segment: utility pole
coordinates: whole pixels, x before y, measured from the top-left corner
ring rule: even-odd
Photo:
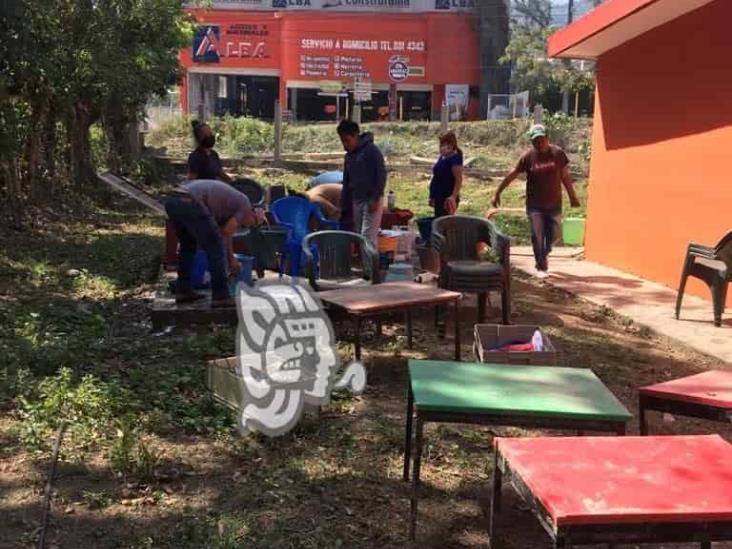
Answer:
[[[563,93],[562,105],[562,109],[564,113],[569,114],[569,103],[570,97],[569,90],[564,90]],[[567,25],[571,24],[573,20],[574,0],[568,0],[568,4]],[[571,65],[571,60],[565,58],[564,63],[565,67],[569,69]]]

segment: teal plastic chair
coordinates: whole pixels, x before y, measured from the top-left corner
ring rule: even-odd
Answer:
[[[311,287],[316,291],[320,291],[369,284],[377,284],[381,283],[379,267],[379,254],[369,240],[359,234],[345,231],[331,230],[313,232],[303,239],[302,250],[305,260],[305,268]]]

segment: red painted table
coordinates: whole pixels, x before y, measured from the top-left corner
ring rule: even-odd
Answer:
[[[639,417],[641,435],[647,435],[647,429],[646,410],[653,410],[677,415],[694,417],[724,422],[732,422],[732,371],[720,370],[714,370],[679,379],[644,387],[639,390]]]
[[[648,437],[571,437],[510,439],[496,438],[493,497],[490,532],[492,546],[495,533],[496,515],[500,510],[501,482],[508,480],[531,506],[556,547],[566,548],[576,544],[667,542],[699,542],[702,548],[710,549],[712,541],[732,540],[732,446],[717,435],[704,436]]]

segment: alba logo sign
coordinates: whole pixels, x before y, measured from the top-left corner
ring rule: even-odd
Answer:
[[[238,24],[229,26],[225,33],[222,37],[218,26],[208,26],[198,27],[194,36],[193,49],[193,62],[218,63],[221,58],[236,57],[241,58],[260,59],[269,58],[270,55],[266,47],[266,39],[270,35],[266,25],[248,24]]]
[[[193,62],[219,62],[219,44],[220,34],[218,26],[210,26],[206,27],[198,27],[195,32],[193,46]]]

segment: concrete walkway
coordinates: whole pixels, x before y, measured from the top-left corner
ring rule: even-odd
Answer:
[[[688,294],[684,297],[680,320],[674,318],[676,291],[662,285],[648,281],[620,271],[581,259],[582,250],[578,248],[558,248],[549,258],[550,277],[544,282],[562,289],[598,305],[605,305],[619,314],[633,319],[636,324],[645,326],[657,333],[667,336],[706,354],[717,358],[732,365],[732,316],[728,313],[721,328],[714,327],[711,302]],[[530,274],[535,273],[533,255],[530,247],[512,247],[511,259],[515,268]]]

